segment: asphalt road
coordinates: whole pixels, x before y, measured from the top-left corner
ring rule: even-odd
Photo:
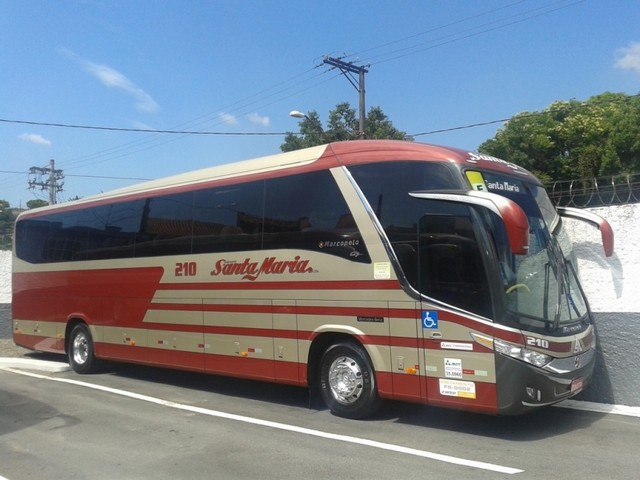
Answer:
[[[497,418],[391,402],[374,418],[364,421],[350,421],[332,416],[306,389],[142,367],[114,365],[104,373],[82,377],[70,371],[54,373],[0,370],[0,476],[10,480],[37,478],[147,479],[204,478],[241,479],[390,479],[419,478],[442,479],[460,478],[485,479],[508,478],[535,479],[636,479],[640,468],[640,457],[637,452],[640,418],[552,408],[528,416]]]

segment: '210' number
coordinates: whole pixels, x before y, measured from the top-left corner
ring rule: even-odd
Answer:
[[[186,262],[182,263],[176,263],[175,268],[175,277],[186,276],[195,276],[197,273],[197,266],[196,262]]]
[[[533,337],[527,337],[527,345],[547,349],[549,348],[549,343],[547,340],[539,338]]]

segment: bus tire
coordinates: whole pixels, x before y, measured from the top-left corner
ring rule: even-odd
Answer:
[[[345,342],[332,345],[325,351],[320,362],[319,371],[319,390],[324,402],[333,414],[344,418],[359,419],[369,416],[376,412],[382,403],[377,391],[375,380],[375,373],[368,355],[363,347],[352,342]]]
[[[97,372],[99,363],[95,356],[94,346],[91,334],[88,328],[85,324],[81,323],[74,327],[71,331],[68,347],[68,360],[70,365],[75,372],[81,374],[87,374]]]

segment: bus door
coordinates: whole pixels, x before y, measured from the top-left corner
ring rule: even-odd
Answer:
[[[467,403],[477,401],[479,395],[474,373],[483,371],[484,367],[479,366],[484,362],[474,350],[474,344],[464,312],[456,313],[444,304],[491,319],[492,313],[492,302],[480,247],[474,226],[478,223],[473,211],[466,205],[449,204],[438,213],[426,214],[420,219],[418,227],[418,288],[422,294],[420,335],[422,340],[426,396],[429,403],[446,405]]]

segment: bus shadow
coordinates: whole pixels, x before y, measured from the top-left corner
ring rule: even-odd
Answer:
[[[378,413],[362,421],[368,423],[395,423],[410,426],[462,433],[517,442],[542,440],[588,428],[606,414],[597,413],[554,407],[549,407],[524,415],[499,417],[394,401],[386,401]],[[104,373],[209,393],[299,409],[306,409],[316,412],[328,412],[316,389],[214,375],[127,364],[110,364],[111,368]]]
[[[302,387],[218,375],[168,369],[160,367],[143,366],[139,365],[111,363],[101,372],[138,380],[146,381],[219,395],[269,403],[274,403],[292,407],[311,408],[312,404],[309,389]],[[322,406],[321,401],[317,405]]]
[[[380,420],[384,419],[398,423],[412,425],[439,430],[463,433],[504,440],[520,442],[542,440],[588,428],[607,414],[575,410],[551,406],[533,412],[515,416],[494,416],[421,405],[396,402],[388,402],[374,419]]]

